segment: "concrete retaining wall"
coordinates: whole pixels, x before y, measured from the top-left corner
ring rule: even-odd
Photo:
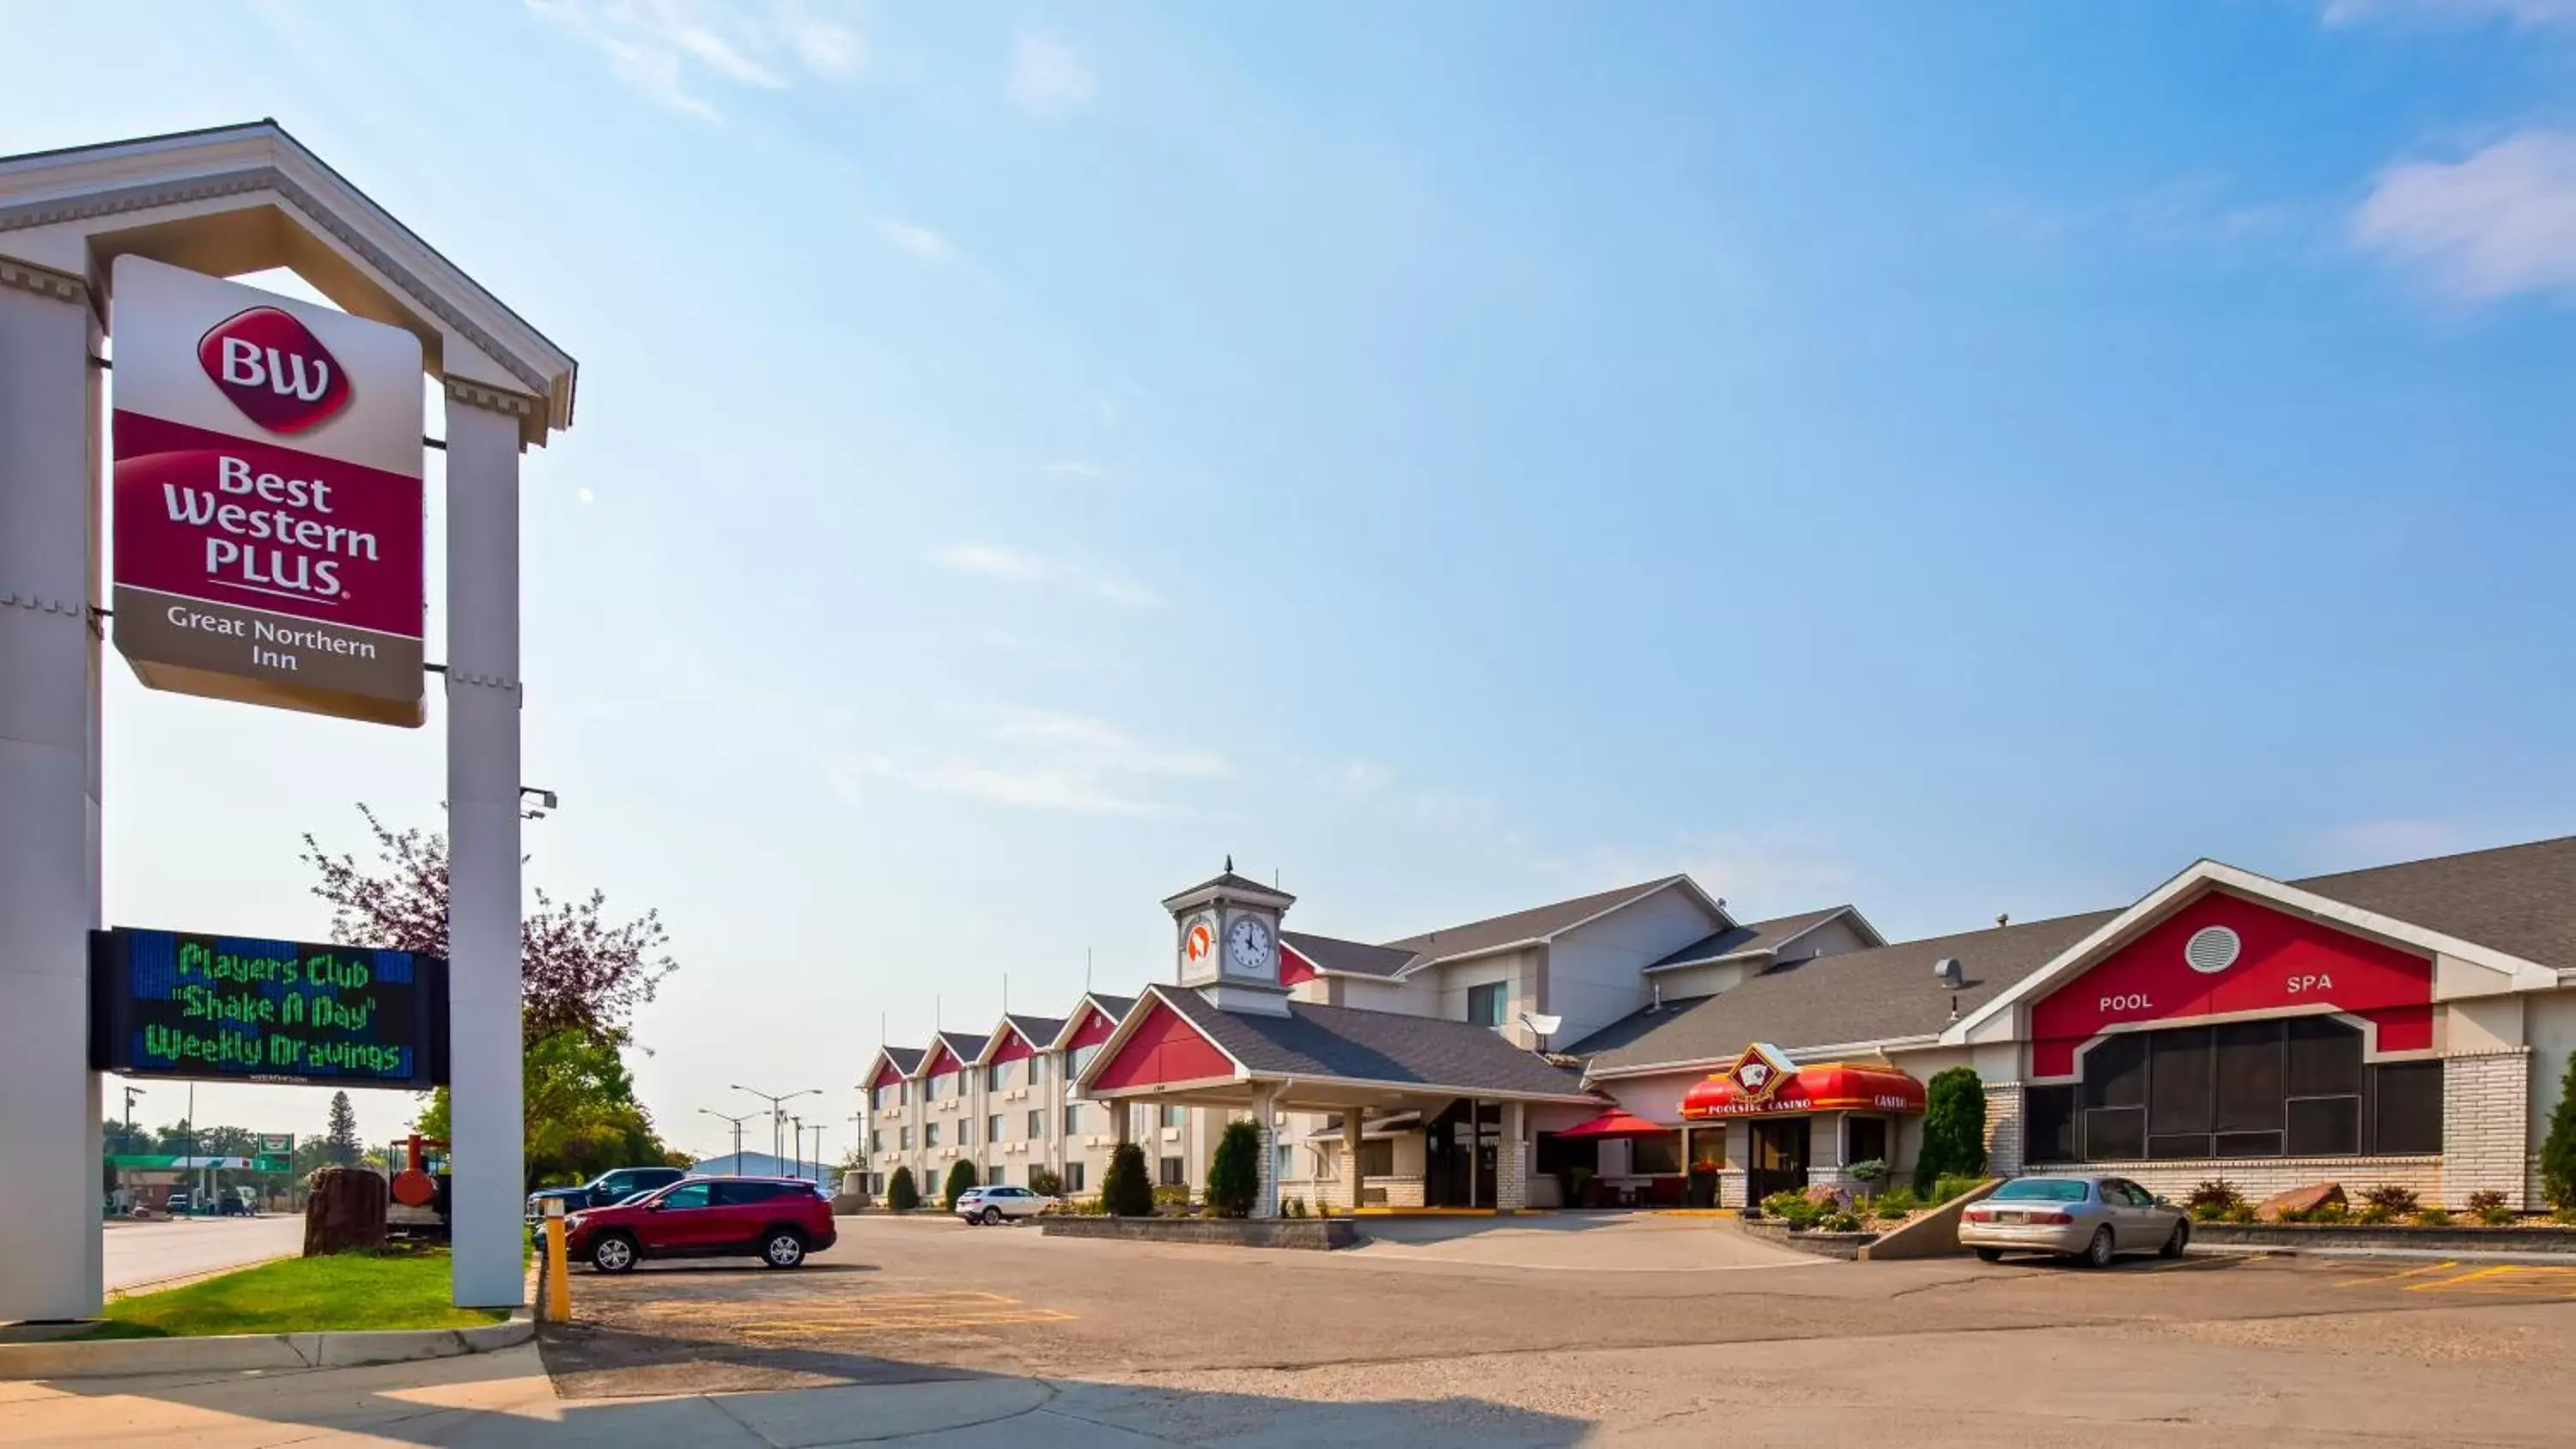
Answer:
[[[1042,1218],[1040,1225],[1044,1236],[1211,1244],[1245,1247],[1327,1250],[1354,1246],[1359,1236],[1356,1223],[1348,1219],[1226,1219],[1063,1216]]]
[[[2312,1224],[2239,1224],[2195,1222],[2191,1237],[2197,1245],[2307,1250],[2330,1249],[2412,1249],[2442,1252],[2538,1253],[2565,1254],[2576,1260],[2576,1230],[2553,1228],[2420,1227],[2396,1224],[2363,1226]]]
[[[1875,1235],[1865,1232],[1854,1233],[1794,1232],[1784,1223],[1773,1220],[1738,1220],[1738,1226],[1745,1233],[1772,1244],[1822,1257],[1851,1260],[1861,1257],[1862,1250],[1874,1240]]]
[[[1858,1256],[1865,1261],[1884,1261],[1960,1254],[1965,1251],[1957,1241],[1957,1225],[1966,1208],[1992,1194],[2002,1183],[1992,1178],[1936,1209],[1880,1236],[1877,1241],[1863,1248]]]

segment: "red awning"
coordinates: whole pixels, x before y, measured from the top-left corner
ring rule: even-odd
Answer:
[[[1926,1109],[1923,1084],[1900,1070],[1879,1064],[1824,1063],[1798,1067],[1785,1075],[1767,1096],[1753,1096],[1724,1074],[1713,1076],[1689,1090],[1682,1101],[1679,1114],[1687,1120],[1740,1116],[1779,1115],[1846,1110],[1920,1113]]]
[[[1647,1121],[1620,1110],[1614,1109],[1578,1125],[1553,1134],[1560,1140],[1571,1138],[1612,1139],[1660,1136],[1678,1130]]]

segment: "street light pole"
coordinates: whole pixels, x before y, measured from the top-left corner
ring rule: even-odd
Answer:
[[[803,1169],[803,1124],[801,1115],[790,1115],[789,1120],[793,1128],[792,1137],[795,1174],[801,1176]]]
[[[733,1175],[739,1176],[741,1164],[743,1123],[758,1113],[736,1116],[701,1107],[700,1112],[728,1122],[732,1127],[734,1147]]]
[[[773,1129],[773,1161],[784,1154],[780,1151],[785,1118],[783,1103],[807,1095],[821,1095],[821,1089],[803,1089],[785,1094],[773,1094],[741,1084],[732,1084],[733,1088],[767,1100],[770,1104]]]

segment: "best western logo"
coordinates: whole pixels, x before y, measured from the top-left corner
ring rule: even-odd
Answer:
[[[311,430],[347,406],[351,392],[343,367],[299,319],[273,306],[247,309],[212,328],[202,337],[197,354],[207,375],[248,418],[273,433],[294,434]]]

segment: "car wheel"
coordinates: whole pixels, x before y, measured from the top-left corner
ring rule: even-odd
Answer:
[[[791,1231],[780,1230],[767,1235],[762,1242],[761,1258],[766,1266],[775,1269],[792,1269],[801,1266],[806,1254],[805,1244],[799,1235]]]
[[[1004,1216],[998,1207],[988,1206],[983,1209],[979,1217],[981,1223],[988,1226],[1001,1225]]]
[[[2186,1250],[2189,1237],[2189,1226],[2187,1222],[2177,1221],[2172,1232],[2160,1250],[2160,1256],[2169,1259],[2181,1258]]]
[[[2115,1258],[2114,1237],[2110,1227],[2099,1228],[2081,1258],[2085,1266],[2096,1269],[2108,1268]]]
[[[622,1273],[632,1270],[639,1256],[635,1242],[621,1233],[602,1236],[594,1245],[590,1254],[591,1264],[597,1272],[612,1274]]]
[[[2003,1250],[1992,1247],[1980,1247],[1975,1250],[1977,1256],[1981,1261],[1989,1263],[1999,1262],[2003,1256]]]

